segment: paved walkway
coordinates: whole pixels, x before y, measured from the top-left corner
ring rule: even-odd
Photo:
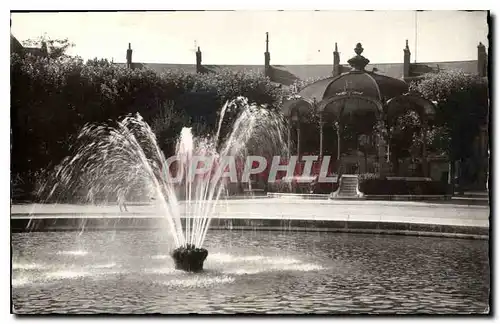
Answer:
[[[303,220],[365,222],[375,222],[425,224],[478,227],[489,228],[490,206],[473,206],[435,203],[403,201],[377,201],[311,200],[300,200],[292,198],[270,198],[266,199],[234,199],[219,202],[215,208],[214,218]],[[30,205],[13,205],[11,211],[11,218],[68,218],[85,216],[85,218],[129,218],[160,217],[164,214],[161,207],[157,205],[129,205],[127,213],[121,213],[118,206],[102,206],[58,204],[42,205],[32,204]]]

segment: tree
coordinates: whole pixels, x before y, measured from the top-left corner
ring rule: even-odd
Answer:
[[[178,135],[182,127],[192,127],[195,135],[213,134],[218,126],[218,113],[225,102],[241,95],[248,98],[249,102],[267,106],[270,112],[278,111],[284,92],[262,75],[255,73],[224,71],[220,73],[193,74],[180,70],[169,70],[159,74],[147,68],[133,69],[101,59],[95,59],[84,62],[81,58],[68,56],[63,59],[50,59],[41,55],[22,55],[11,53],[11,87],[12,173],[24,181],[17,183],[16,188],[23,187],[26,195],[34,189],[38,170],[51,169],[72,152],[71,145],[84,124],[103,124],[120,120],[126,115],[139,113],[154,129],[161,147],[167,156],[173,153]],[[225,117],[221,139],[225,137],[231,129],[241,109],[236,109]],[[67,47],[63,41],[62,51]],[[53,46],[62,43],[54,41]]]
[[[402,159],[413,157],[416,149],[418,153],[417,156],[421,155],[421,149],[422,145],[420,136],[422,128],[421,120],[416,112],[412,110],[409,110],[395,119],[395,121],[391,127],[390,132],[391,136],[390,141],[390,159],[395,173],[399,173],[399,161]]]
[[[30,39],[23,41],[23,46],[40,48],[47,51],[48,58],[54,59],[67,56],[66,51],[75,45],[72,43],[67,38],[63,39],[52,39],[46,36],[41,36],[34,39]]]
[[[475,75],[471,75],[461,71],[445,71],[435,74],[425,75],[421,81],[410,84],[410,90],[418,93],[437,104],[435,126],[431,132],[431,145],[447,154],[450,162],[450,174],[455,175],[455,161],[462,161],[473,156],[474,141],[480,131],[481,126],[487,123],[489,101],[488,92],[488,79]],[[454,179],[452,175],[451,179],[453,184]]]

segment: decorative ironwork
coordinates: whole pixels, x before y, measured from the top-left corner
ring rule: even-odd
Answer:
[[[366,66],[370,62],[368,59],[361,55],[364,50],[361,44],[362,43],[357,43],[356,47],[355,47],[354,51],[357,55],[348,60],[349,65],[355,70],[362,71],[364,71]]]
[[[354,50],[357,55],[361,55],[364,50],[361,44],[362,43],[357,43],[357,44]]]

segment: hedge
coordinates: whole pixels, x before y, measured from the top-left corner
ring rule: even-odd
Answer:
[[[439,181],[431,181],[419,180],[415,181],[403,180],[373,179],[367,179],[359,183],[360,191],[367,195],[446,195],[448,190],[448,186],[446,183]]]
[[[172,106],[176,120],[168,123],[168,127],[158,127],[157,136],[166,156],[172,154],[172,143],[183,126],[192,126],[205,132],[214,130],[220,109],[224,102],[239,96],[247,97],[249,101],[262,105],[267,105],[269,109],[277,109],[286,93],[261,74],[249,72],[239,72],[224,70],[217,74],[190,74],[180,70],[170,70],[160,74],[146,68],[138,69],[131,69],[102,60],[95,59],[85,62],[79,58],[49,59],[28,55],[24,57],[11,54],[11,110],[12,148],[11,171],[17,187],[12,189],[20,199],[29,195],[35,187],[36,174],[55,166],[66,156],[71,154],[71,145],[75,136],[86,123],[99,123],[118,119],[130,113],[140,113],[148,123],[152,123],[159,118],[167,103]],[[232,122],[232,116],[227,116],[225,131]]]

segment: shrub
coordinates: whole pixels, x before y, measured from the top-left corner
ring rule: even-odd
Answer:
[[[473,141],[479,132],[480,126],[486,124],[487,120],[489,103],[488,80],[477,75],[471,75],[461,71],[451,70],[438,73],[425,75],[423,79],[410,85],[410,90],[436,103],[437,107],[435,122],[436,126],[435,134],[430,134],[431,145],[438,151],[446,152],[452,161],[472,155]]]
[[[439,181],[411,180],[413,181],[405,180],[399,180],[377,179],[371,178],[373,179],[366,179],[362,182],[360,182],[360,191],[367,195],[446,195],[448,190],[447,184]]]
[[[359,183],[361,183],[368,180],[377,179],[381,179],[381,176],[379,174],[373,173],[363,173],[358,175],[358,179]]]
[[[65,57],[51,60],[30,55],[23,57],[11,54],[11,88],[12,172],[14,177],[18,176],[22,178],[27,191],[33,190],[35,185],[32,179],[26,175],[40,169],[46,169],[58,164],[68,154],[73,138],[86,123],[99,123],[117,119],[131,113],[140,113],[148,123],[152,123],[163,149],[170,150],[181,127],[195,125],[198,132],[213,132],[217,125],[218,113],[224,102],[238,96],[243,96],[260,105],[267,105],[269,109],[278,109],[285,92],[263,75],[250,72],[236,72],[224,69],[220,73],[190,74],[181,70],[172,70],[159,74],[146,68],[131,69],[103,60],[96,59],[85,62],[78,58]],[[225,124],[232,124],[234,116],[228,116]],[[165,106],[168,101],[169,116],[165,116]]]

